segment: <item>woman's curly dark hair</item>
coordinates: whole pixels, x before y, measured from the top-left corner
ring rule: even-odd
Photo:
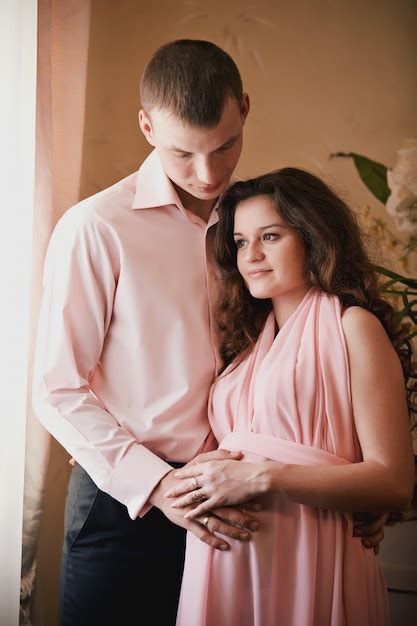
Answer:
[[[260,300],[251,296],[237,268],[237,250],[233,235],[235,210],[239,203],[249,198],[265,195],[272,198],[278,213],[301,237],[304,244],[306,260],[306,270],[312,286],[323,292],[338,296],[344,308],[356,305],[371,311],[382,323],[400,358],[407,386],[409,405],[414,391],[415,383],[410,385],[412,370],[412,353],[410,343],[406,341],[407,327],[395,323],[395,311],[390,303],[384,300],[379,293],[377,276],[366,252],[359,226],[351,209],[320,179],[308,172],[294,168],[284,168],[250,180],[236,183],[225,193],[218,208],[219,220],[215,241],[214,252],[222,276],[218,312],[218,324],[221,335],[221,354],[225,368],[232,361],[242,359],[250,350],[256,341],[272,305],[270,299]]]

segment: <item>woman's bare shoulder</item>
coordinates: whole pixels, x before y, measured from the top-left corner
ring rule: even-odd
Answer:
[[[385,335],[385,330],[377,316],[368,310],[359,306],[352,306],[342,311],[342,325],[345,332],[362,332],[367,331],[380,332],[382,331]]]
[[[380,320],[370,311],[358,306],[353,306],[346,309],[342,312],[342,325],[349,351],[353,351],[358,355],[369,354],[370,349],[376,355],[380,355],[388,353],[395,354],[393,346]]]

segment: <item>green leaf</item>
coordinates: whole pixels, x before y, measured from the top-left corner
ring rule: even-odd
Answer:
[[[385,204],[391,193],[387,183],[387,167],[380,163],[376,162],[356,153],[350,153],[338,152],[330,155],[330,158],[337,157],[352,158],[361,179],[372,194],[380,201]]]
[[[410,278],[399,274],[382,266],[377,265],[373,265],[373,269],[378,273],[385,276],[391,280],[389,281],[390,285],[397,282],[403,284],[412,289],[417,289],[417,278]]]

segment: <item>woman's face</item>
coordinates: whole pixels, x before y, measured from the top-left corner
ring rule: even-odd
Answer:
[[[247,287],[253,297],[261,299],[270,298],[274,304],[274,299],[284,296],[293,296],[297,297],[304,294],[309,285],[305,270],[305,252],[303,243],[299,234],[284,221],[277,212],[271,196],[262,195],[240,202],[236,208],[234,224],[234,237],[237,248],[237,267],[244,280]]]

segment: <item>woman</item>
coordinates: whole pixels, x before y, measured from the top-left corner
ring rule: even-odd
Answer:
[[[352,536],[351,516],[346,511],[378,511],[402,509],[408,505],[413,489],[413,466],[404,378],[409,374],[410,354],[393,349],[402,338],[394,332],[392,307],[378,297],[375,275],[363,248],[358,227],[350,210],[323,182],[305,171],[288,168],[231,186],[219,208],[216,256],[224,278],[219,313],[225,368],[213,387],[209,418],[220,447],[244,452],[242,460],[201,462],[177,472],[184,486],[171,492],[175,508],[200,502],[187,516],[205,516],[214,506],[242,503],[254,497],[262,499],[261,528],[250,543],[233,542],[229,551],[221,554],[189,536],[178,622],[180,626],[381,626],[387,623],[385,584],[375,555]]]

